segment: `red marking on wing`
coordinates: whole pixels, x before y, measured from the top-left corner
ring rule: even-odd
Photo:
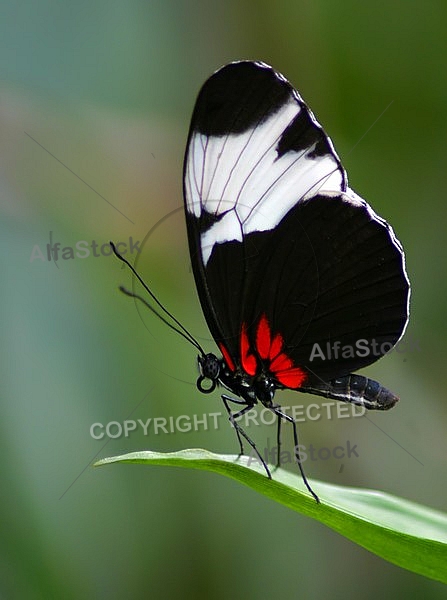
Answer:
[[[260,356],[263,359],[267,359],[271,348],[271,336],[270,327],[268,323],[267,319],[265,315],[263,315],[260,320],[257,331],[256,338],[256,346]]]
[[[281,384],[288,388],[295,389],[301,387],[307,378],[307,376],[303,370],[298,367],[294,367],[296,368],[291,368],[284,371],[275,372],[275,376]]]
[[[257,367],[257,363],[256,358],[253,354],[249,352],[249,342],[247,334],[245,322],[242,326],[240,342],[241,358],[241,363],[244,370],[248,375],[253,376],[256,374]]]
[[[285,354],[281,352],[270,364],[270,370],[273,372],[278,372],[290,369],[293,367],[293,363],[291,359]]]
[[[276,334],[271,345],[269,355],[270,359],[272,359],[276,357],[280,352],[282,348],[283,344],[283,339],[280,333]]]
[[[235,371],[235,365],[227,349],[223,344],[222,342],[219,342],[218,345],[222,353],[224,359],[227,365],[231,371]]]
[[[298,388],[303,384],[307,377],[306,373],[300,367],[294,367],[292,359],[282,350],[284,345],[284,340],[281,334],[277,333],[272,340],[270,325],[265,314],[261,317],[256,334],[256,349],[262,359],[270,362],[268,369],[283,386],[291,388]],[[244,325],[243,334],[245,337],[246,351],[248,354],[248,339]],[[241,335],[241,349],[243,343]],[[255,365],[256,370],[256,360]]]

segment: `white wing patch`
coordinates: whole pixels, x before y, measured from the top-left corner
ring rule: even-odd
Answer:
[[[329,191],[342,192],[343,176],[335,154],[311,155],[316,145],[297,151],[289,151],[278,158],[277,146],[285,130],[302,109],[295,99],[291,99],[280,110],[255,127],[242,133],[208,137],[201,133],[193,133],[190,140],[185,172],[185,198],[188,212],[198,218],[205,211],[212,215],[221,216],[201,237],[202,259],[205,267],[215,244],[236,240],[241,241],[244,234],[273,229],[297,203],[317,194]],[[318,125],[310,111],[310,118]]]

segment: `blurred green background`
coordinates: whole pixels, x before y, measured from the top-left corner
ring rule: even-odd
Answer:
[[[407,334],[413,350],[391,355],[365,371],[401,396],[401,402],[392,412],[355,419],[326,419],[300,424],[301,442],[318,448],[357,443],[359,458],[307,462],[308,477],[386,491],[440,509],[447,509],[445,368],[446,238],[445,178],[447,119],[447,6],[445,2],[263,1],[117,1],[39,2],[6,0],[0,10],[0,95],[2,308],[0,457],[2,471],[0,590],[1,598],[127,599],[195,598],[445,598],[445,587],[387,563],[331,531],[232,482],[209,473],[118,465],[95,470],[90,466],[95,458],[141,449],[172,450],[199,446],[218,452],[237,452],[234,433],[221,417],[219,429],[185,433],[136,432],[109,441],[92,439],[89,428],[95,423],[222,412],[218,393],[206,397],[195,390],[196,354],[192,347],[117,291],[118,284],[132,285],[129,273],[115,259],[104,256],[47,261],[46,246],[51,240],[66,248],[80,242],[141,241],[166,214],[173,213],[149,234],[138,268],[162,301],[211,351],[215,350],[202,317],[190,270],[182,207],[182,160],[190,116],[200,85],[220,65],[239,58],[263,59],[285,74],[301,93],[332,138],[348,172],[352,187],[392,224],[406,250],[408,271],[413,286],[411,319]],[[274,439],[274,426],[249,429],[260,446]],[[278,397],[282,404],[320,402],[309,396],[283,392]]]

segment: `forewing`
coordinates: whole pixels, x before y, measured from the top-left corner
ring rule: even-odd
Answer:
[[[346,189],[346,176],[331,142],[299,95],[284,78],[267,65],[248,61],[228,64],[210,77],[200,91],[192,118],[184,165],[184,190],[186,215],[192,265],[203,310],[212,334],[217,339],[235,340],[240,334],[240,326],[245,310],[243,300],[250,283],[251,274],[247,272],[246,260],[257,249],[251,247],[249,234],[273,230],[296,203],[314,195],[317,191]],[[211,254],[231,241],[241,242],[237,248],[223,253],[210,265]],[[235,342],[227,341],[233,347]]]
[[[185,208],[192,265],[203,310],[212,334],[232,363],[243,364],[242,332],[246,330],[249,346],[259,362],[265,349],[257,347],[260,323],[263,318],[277,347],[282,343],[276,362],[302,368],[309,384],[314,378],[327,380],[374,362],[383,354],[383,343],[394,345],[401,335],[408,317],[408,281],[406,277],[402,250],[391,229],[367,204],[347,188],[346,176],[330,140],[298,94],[284,78],[262,63],[242,62],[228,65],[217,72],[205,83],[199,95],[193,115],[185,160],[184,177]],[[328,356],[327,344],[338,343],[338,357]],[[358,340],[364,340],[372,352],[358,351]],[[344,346],[353,346],[353,352],[340,352]],[[282,377],[283,382],[299,381],[293,377]],[[246,353],[245,364],[252,364]]]

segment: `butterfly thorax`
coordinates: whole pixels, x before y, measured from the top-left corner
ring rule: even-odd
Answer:
[[[218,384],[222,385],[234,394],[246,401],[247,404],[253,406],[259,401],[266,407],[272,407],[274,395],[278,385],[269,374],[262,371],[253,376],[248,375],[240,367],[230,371],[223,358],[220,359],[211,353],[204,356],[199,355],[198,361],[201,374],[197,382],[198,389],[204,393],[209,393],[215,389]],[[211,383],[209,387],[202,386],[205,380],[210,380]]]

